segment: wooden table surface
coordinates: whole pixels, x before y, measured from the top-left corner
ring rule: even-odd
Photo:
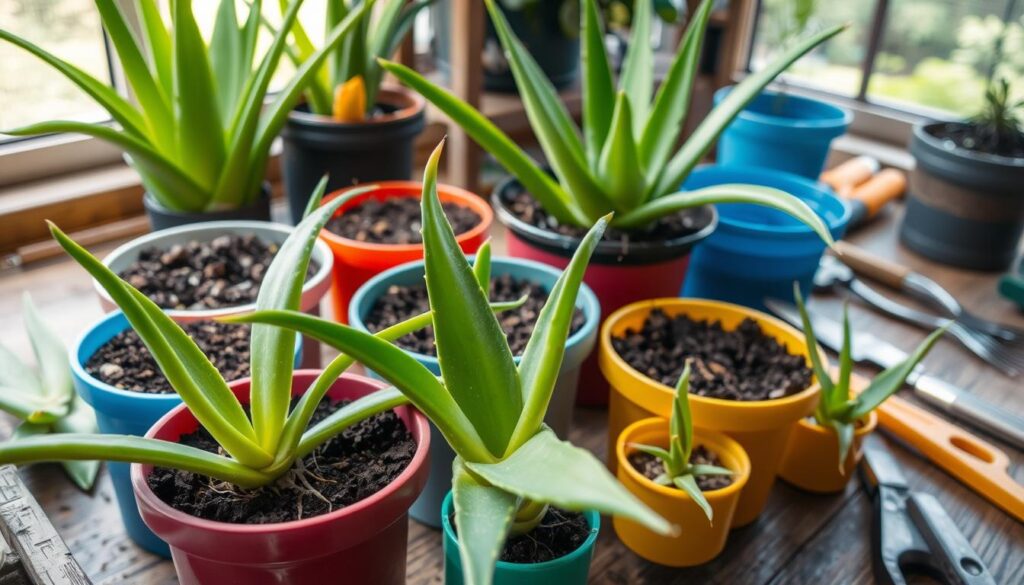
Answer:
[[[872,506],[856,480],[840,496],[809,495],[778,481],[759,521],[731,533],[727,549],[714,562],[689,570],[666,569],[643,561],[620,544],[607,521],[602,528],[591,571],[591,584],[673,583],[873,583],[869,537]],[[93,495],[78,492],[54,465],[39,465],[22,470],[23,477],[85,570],[96,583],[164,584],[177,583],[172,564],[137,549],[124,533],[108,476],[103,472]],[[934,493],[1001,584],[1024,583],[1024,527],[963,485],[905,447],[885,438],[904,470],[913,489]],[[69,344],[101,314],[86,274],[69,260],[61,259],[0,275],[0,341],[20,355],[30,355],[20,316],[20,292],[27,290]],[[900,210],[896,209],[850,237],[853,242],[929,275],[951,291],[969,309],[990,318],[1024,327],[1024,317],[995,292],[996,275],[960,271],[930,263],[898,246],[895,233]],[[1023,384],[1005,377],[944,339],[925,362],[932,373],[971,391],[1000,407],[1024,415]],[[408,584],[442,583],[442,554],[439,534],[410,520]],[[923,333],[892,322],[856,305],[850,307],[855,328],[869,331],[910,350],[923,337]],[[578,408],[572,440],[604,457],[606,412]],[[1010,456],[1012,476],[1024,483],[1024,454],[1001,444]],[[838,316],[840,302],[827,296],[813,300],[821,310]],[[10,433],[11,418],[0,418],[0,437]],[[106,245],[93,251],[101,255],[111,248]]]

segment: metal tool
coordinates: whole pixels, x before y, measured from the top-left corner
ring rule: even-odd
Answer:
[[[979,331],[968,328],[959,322],[915,309],[890,299],[854,276],[853,270],[832,256],[823,256],[814,278],[815,289],[833,289],[840,286],[872,307],[892,317],[921,327],[927,330],[949,325],[948,334],[981,359],[997,368],[1009,377],[1017,377],[1024,369],[1024,351],[1014,342],[1005,342]]]
[[[920,399],[969,424],[1020,449],[1024,449],[1024,419],[997,407],[940,379],[924,374],[924,368],[920,363],[907,380],[907,384]],[[907,353],[891,344],[869,333],[861,331],[851,335],[851,358],[857,363],[868,363],[884,369],[892,367],[907,358]],[[817,342],[835,351],[840,351],[843,341],[842,325],[837,321],[810,311]],[[768,298],[765,305],[775,314],[795,327],[802,327],[801,318],[796,307],[789,303]]]
[[[995,585],[995,581],[985,565],[935,497],[930,494],[911,491],[894,458],[878,441],[869,439],[864,446],[864,455],[860,468],[863,485],[872,498],[875,513],[872,530],[874,573],[878,582],[890,585],[903,585],[907,583],[907,574],[922,574],[951,585]]]

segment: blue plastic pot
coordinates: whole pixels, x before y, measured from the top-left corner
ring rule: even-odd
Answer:
[[[735,167],[754,166],[790,172],[812,179],[817,179],[824,167],[832,139],[845,133],[853,117],[850,111],[822,101],[780,92],[762,91],[736,118],[719,138],[716,161],[721,165]],[[722,88],[713,95],[716,106],[730,92],[731,86]]]
[[[182,401],[177,394],[149,394],[122,390],[102,382],[86,372],[85,365],[96,351],[115,336],[129,328],[129,323],[122,312],[116,311],[105,316],[88,330],[77,340],[70,353],[74,384],[78,393],[95,411],[100,432],[106,434],[120,434],[144,436],[153,424]],[[150,531],[139,515],[129,473],[130,465],[125,463],[110,463],[108,467],[126,531],[135,543],[149,552],[169,558],[170,552],[167,544]],[[301,360],[301,337],[297,335],[295,359],[296,366]]]
[[[798,281],[804,295],[809,294],[812,279],[826,245],[810,228],[788,215],[777,210],[750,204],[724,204],[716,206],[719,214],[719,224],[715,232],[695,248],[682,293],[683,297],[706,298],[730,302],[765,311],[764,298],[792,299],[792,281]],[[714,165],[696,168],[684,184],[684,189],[695,189],[719,184],[742,183],[773,187],[787,192],[803,200],[825,221],[834,240],[842,237],[850,217],[850,209],[824,184],[785,172],[749,167],[730,167]]]
[[[591,534],[584,543],[574,551],[562,557],[542,563],[525,564],[497,561],[494,574],[494,585],[585,585],[588,580],[589,568],[600,527],[600,515],[593,511],[587,511],[585,516],[591,528]],[[464,581],[455,532],[452,527],[451,518],[453,510],[452,495],[448,493],[443,502],[442,512],[443,524],[443,545],[445,560],[445,585],[463,585]]]
[[[583,327],[567,339],[564,357],[545,421],[561,438],[568,438],[581,365],[591,352],[595,344],[600,316],[600,306],[594,293],[584,284],[580,289],[576,305],[583,311],[585,321]],[[410,515],[419,522],[437,528],[441,526],[440,509],[445,496],[451,488],[452,461],[456,455],[432,423],[430,474],[427,485],[410,510]],[[375,276],[358,289],[349,305],[349,324],[355,328],[368,331],[364,320],[368,315],[377,299],[386,293],[391,285],[407,286],[424,283],[424,266],[421,260],[400,265]],[[492,276],[508,275],[538,283],[549,291],[561,273],[557,270],[542,263],[517,258],[495,257],[492,261]],[[441,375],[437,357],[407,351],[413,357],[436,375]]]

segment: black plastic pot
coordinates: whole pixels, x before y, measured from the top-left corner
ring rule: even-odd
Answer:
[[[508,10],[499,2],[512,29],[536,60],[541,68],[557,89],[563,89],[574,84],[579,76],[580,52],[579,36],[577,30],[568,35],[561,24],[560,12],[564,3],[577,0],[541,0],[516,11]],[[515,81],[505,59],[496,31],[488,16],[486,26],[483,58],[485,90],[517,94]],[[447,79],[450,72],[451,7],[450,0],[440,0],[431,7],[431,17],[434,33],[432,48],[438,68]]]
[[[189,224],[213,221],[230,220],[247,220],[270,221],[271,217],[270,212],[271,189],[269,183],[264,183],[258,200],[247,206],[239,208],[219,211],[197,212],[178,211],[169,209],[160,204],[148,191],[143,195],[143,204],[150,222],[152,231],[157,231]]]
[[[900,231],[900,240],[909,248],[935,261],[975,270],[1004,270],[1014,259],[1024,227],[1024,158],[1012,158],[976,152],[958,147],[953,143],[936,137],[934,132],[947,123],[934,123],[915,126],[910,149],[916,160],[916,167],[910,176],[905,216]]]
[[[407,180],[411,177],[415,140],[424,127],[425,102],[422,97],[405,90],[382,88],[378,95],[378,104],[386,113],[361,123],[339,123],[326,116],[312,114],[303,106],[291,112],[281,134],[283,143],[282,168],[285,189],[292,223],[297,224],[314,189],[324,174],[329,174],[328,192],[360,183],[389,180]]]

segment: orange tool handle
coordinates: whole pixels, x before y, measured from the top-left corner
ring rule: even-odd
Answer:
[[[897,263],[879,257],[853,244],[843,241],[837,241],[831,251],[855,272],[881,282],[893,288],[900,289],[904,281],[912,271],[908,268]]]
[[[874,158],[867,156],[858,156],[820,174],[820,180],[832,187],[838,195],[845,198],[854,188],[869,180],[873,175],[879,171],[879,162]]]
[[[883,170],[851,190],[845,198],[859,201],[863,203],[867,211],[867,218],[874,217],[888,202],[901,198],[906,188],[907,180],[904,173],[896,169],[889,168]]]

